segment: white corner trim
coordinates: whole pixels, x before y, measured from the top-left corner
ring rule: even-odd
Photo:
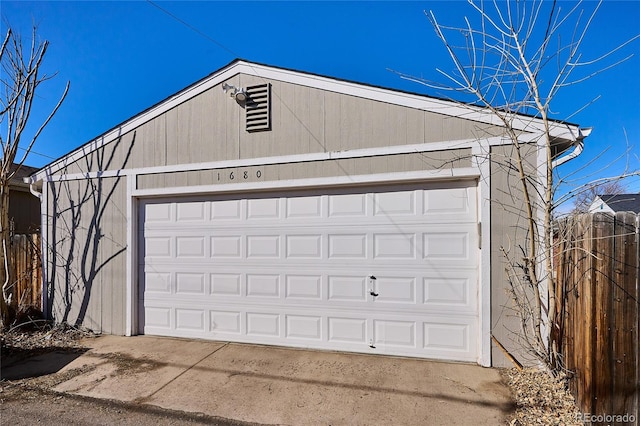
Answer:
[[[467,139],[450,141],[359,149],[339,151],[268,157],[186,164],[179,164],[167,166],[158,166],[119,170],[113,170],[83,173],[52,175],[46,177],[46,181],[57,181],[78,180],[124,176],[207,170],[235,167],[244,167],[296,163],[305,162],[359,158],[401,154],[432,152],[457,149],[473,148],[479,144],[497,145],[512,143],[501,137],[493,137],[486,139]]]
[[[137,296],[136,285],[138,272],[137,269],[138,260],[137,239],[137,217],[135,204],[136,200],[132,195],[135,190],[136,181],[135,176],[127,176],[126,181],[126,186],[127,196],[126,201],[127,223],[126,230],[127,246],[126,255],[126,279],[125,302],[125,336],[131,336],[137,334]]]
[[[487,143],[473,148],[474,165],[480,172],[480,177],[478,181],[477,213],[479,218],[480,240],[479,278],[479,319],[480,323],[479,334],[478,363],[486,368],[492,366],[491,353],[491,201],[490,147]]]
[[[259,65],[244,61],[238,61],[199,81],[147,110],[140,113],[113,129],[75,150],[36,173],[33,177],[36,181],[43,179],[48,175],[56,174],[60,170],[108,143],[122,136],[182,103],[220,84],[239,73],[250,75],[266,79],[276,80],[363,98],[465,119],[491,125],[502,126],[502,122],[484,108],[443,100],[355,83],[288,70]],[[519,130],[538,133],[544,131],[542,120],[532,117],[518,115],[513,118],[512,125]],[[553,122],[551,132],[553,136],[575,139],[579,134],[579,126]]]

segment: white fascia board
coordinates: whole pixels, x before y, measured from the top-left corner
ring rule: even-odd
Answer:
[[[460,104],[453,101],[448,101],[386,89],[293,71],[269,67],[243,61],[239,61],[176,94],[150,109],[135,116],[121,125],[72,152],[33,175],[31,181],[39,181],[71,164],[101,147],[169,110],[240,73],[267,79],[272,79],[364,98],[466,119],[492,125],[500,126],[504,125],[495,115],[479,107]],[[532,117],[518,116],[513,118],[513,126],[522,131],[538,133],[544,131],[542,120]],[[553,122],[551,132],[554,137],[568,137],[579,134],[579,127]]]
[[[288,70],[284,70],[241,61],[237,65],[240,72],[266,79],[280,80],[295,84],[364,98],[461,118],[498,126],[504,126],[503,122],[492,113],[481,107],[419,95],[400,92],[389,89],[381,88]],[[518,130],[539,133],[544,132],[544,124],[540,118],[514,114],[511,125]],[[578,135],[578,126],[551,121],[549,130],[553,137],[570,138],[574,135]]]
[[[86,144],[33,175],[31,179],[37,181],[43,179],[47,176],[53,174],[103,146],[111,142],[166,112],[180,104],[194,97],[232,77],[237,73],[234,65],[206,78],[169,98],[152,108],[142,113],[135,116],[121,125],[96,139]]]
[[[360,149],[280,156],[253,158],[237,160],[225,160],[213,162],[171,165],[119,170],[101,171],[84,173],[52,175],[46,176],[45,181],[59,181],[78,180],[124,176],[193,171],[202,170],[221,169],[231,167],[245,167],[265,165],[283,164],[318,161],[348,159],[412,153],[433,152],[457,149],[472,148],[480,144],[489,146],[505,144],[511,144],[510,140],[500,137],[495,137],[486,139],[469,139],[450,141]]]

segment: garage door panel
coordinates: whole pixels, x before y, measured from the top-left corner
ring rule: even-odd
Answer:
[[[328,196],[328,218],[333,219],[341,219],[346,217],[351,218],[362,218],[367,216],[367,194],[344,194],[342,195],[332,195]]]
[[[176,258],[195,257],[205,257],[205,238],[200,236],[181,236],[176,238],[175,242],[176,246]]]
[[[171,293],[171,272],[146,272],[146,284],[145,291],[149,293],[154,293],[158,292],[163,293]]]
[[[174,240],[172,237],[163,235],[161,236],[147,236],[145,243],[145,251],[148,258],[169,258],[173,256],[173,252],[172,248]]]
[[[203,296],[211,303],[228,297],[237,298],[245,295],[254,300],[264,297],[271,299],[283,295],[283,303],[301,304],[306,301],[323,303],[328,301],[339,306],[351,306],[356,309],[358,302],[374,303],[368,309],[377,309],[375,305],[399,304],[391,309],[417,310],[477,312],[477,287],[473,270],[431,270],[407,268],[401,275],[395,268],[369,268],[375,280],[346,266],[341,274],[338,269],[335,274],[327,275],[325,271],[315,268],[294,269],[283,273],[281,266],[259,267],[246,267],[244,273],[238,273],[231,267],[220,268],[219,272],[210,273],[210,266],[199,266],[162,264],[152,268],[148,265],[146,273],[149,297],[156,293],[186,296],[193,295],[204,301]]]
[[[232,258],[241,259],[243,251],[243,237],[240,235],[218,235],[210,237],[210,248],[211,258],[224,258],[222,259]]]
[[[268,198],[266,199],[251,199],[247,201],[247,207],[246,218],[249,222],[253,220],[265,221],[271,219],[280,219],[280,198]]]
[[[213,333],[217,333],[239,335],[241,332],[241,320],[242,314],[240,311],[220,310],[209,310],[210,318],[210,329]]]
[[[246,316],[247,320],[247,336],[267,336],[280,337],[280,314],[274,313],[251,312],[247,312]]]
[[[460,216],[471,218],[475,216],[474,211],[476,207],[475,192],[473,188],[443,188],[441,189],[436,189],[424,192],[423,203],[423,213],[430,216],[449,215],[454,214]]]
[[[210,281],[210,289],[209,294],[215,296],[241,296],[242,292],[242,274],[236,273],[212,273],[209,275]]]
[[[286,218],[296,219],[297,218],[311,219],[316,218],[321,218],[323,215],[323,200],[321,196],[311,196],[307,197],[293,197],[285,199],[286,207],[285,214]]]
[[[268,194],[235,199],[232,195],[175,200],[155,200],[142,203],[142,252],[144,287],[142,317],[144,333],[341,350],[473,361],[476,357],[478,310],[478,259],[475,187],[467,183],[426,189],[407,185],[363,191],[359,189]]]
[[[363,347],[367,341],[367,322],[366,318],[349,318],[338,316],[328,316],[328,341],[335,343],[345,343],[356,344],[356,347]]]
[[[223,200],[210,203],[210,218],[213,223],[223,222],[224,223],[235,220],[238,221],[242,219],[242,200]]]
[[[202,296],[205,295],[206,290],[205,286],[206,280],[206,275],[203,273],[194,273],[190,272],[188,273],[180,272],[175,274],[175,290],[176,294],[185,294]]]
[[[322,331],[323,318],[320,316],[287,314],[285,317],[285,337],[288,338],[321,341],[323,337],[323,329]]]
[[[382,216],[393,217],[401,215],[416,215],[416,196],[419,191],[394,191],[396,192],[382,193],[378,193],[374,194],[374,216]]]
[[[322,295],[323,279],[321,274],[313,275],[286,274],[285,282],[286,284],[285,297],[288,299],[296,299],[293,303],[297,303],[297,299],[314,300],[322,300]]]
[[[168,330],[172,330],[171,323],[171,307],[150,306],[145,308],[145,326],[152,329],[159,328]]]
[[[360,234],[328,234],[328,259],[367,259],[367,233],[362,233]]]
[[[205,309],[185,308],[175,308],[176,327],[176,331],[186,330],[190,330],[205,331]]]
[[[256,298],[254,297],[262,298],[266,297],[271,298],[278,298],[280,295],[280,274],[247,274],[246,280],[247,284],[247,291],[246,293],[249,298]]]
[[[457,353],[465,354],[469,352],[475,343],[473,337],[477,332],[471,324],[456,324],[445,322],[431,322],[424,324],[423,328],[424,338],[423,336],[424,348],[442,353],[450,353],[453,357]]]
[[[474,261],[476,259],[475,250],[472,250],[473,237],[471,232],[463,232],[453,231],[447,232],[440,231],[436,232],[427,232],[422,235],[422,254],[425,259],[431,259],[441,261],[464,261],[476,264]]]
[[[297,258],[301,258],[322,259],[323,249],[323,238],[322,234],[304,234],[300,235],[286,235],[285,239],[286,243],[286,259]]]
[[[344,274],[346,275],[329,275],[327,278],[328,282],[327,289],[327,299],[331,301],[348,303],[357,302],[366,302],[368,293],[366,290],[368,279],[364,276],[351,276]]]
[[[376,304],[387,304],[391,303],[408,304],[416,304],[417,300],[416,278],[411,276],[391,276],[377,274],[372,286],[375,294],[378,294],[373,299]]]
[[[373,233],[373,257],[376,259],[416,259],[416,234],[412,232],[407,232],[399,233]]]
[[[159,204],[154,203],[145,205],[145,221],[147,225],[158,223],[168,223],[172,222],[172,205],[167,203],[168,204]]]
[[[183,222],[204,222],[208,216],[205,213],[206,208],[208,207],[208,203],[204,202],[184,202],[176,205],[176,222],[180,223]]]
[[[267,258],[272,259],[278,259],[281,255],[281,235],[248,235],[246,238],[246,258],[250,261],[253,259],[263,259]]]
[[[383,345],[387,347],[391,346],[400,347],[407,349],[415,349],[417,346],[416,326],[416,321],[398,320],[379,320],[377,319],[373,321],[373,328],[374,336],[373,341],[375,346],[381,346]]]
[[[473,271],[445,271],[449,273],[432,273],[423,277],[422,284],[423,303],[433,310],[438,310],[442,309],[469,312],[477,312],[477,307],[478,303],[476,278]]]

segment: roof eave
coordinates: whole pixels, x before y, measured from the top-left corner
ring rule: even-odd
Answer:
[[[313,74],[249,62],[241,59],[236,59],[213,73],[125,121],[94,139],[47,165],[31,176],[32,182],[42,180],[112,141],[158,116],[170,109],[229,79],[238,74],[252,75],[266,79],[280,80],[291,83],[364,98],[381,101],[449,116],[461,117],[484,124],[499,126],[503,125],[499,118],[481,107],[415,94]],[[551,137],[575,141],[581,133],[578,125],[552,120],[550,130]],[[536,117],[516,115],[512,122],[516,130],[542,135],[545,130],[543,121]]]

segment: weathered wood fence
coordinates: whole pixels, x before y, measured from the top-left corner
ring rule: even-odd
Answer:
[[[605,214],[597,213],[576,216],[560,223],[558,245],[555,258],[558,302],[557,318],[561,326],[557,341],[570,375],[570,387],[588,424],[639,425],[640,363],[639,353],[640,295],[638,279],[640,260],[638,224],[640,216],[632,213]]]
[[[40,234],[17,234],[12,236],[11,255],[15,269],[13,277],[16,277],[16,294],[18,305],[24,307],[31,306],[41,310],[41,282],[42,272],[40,250]]]

